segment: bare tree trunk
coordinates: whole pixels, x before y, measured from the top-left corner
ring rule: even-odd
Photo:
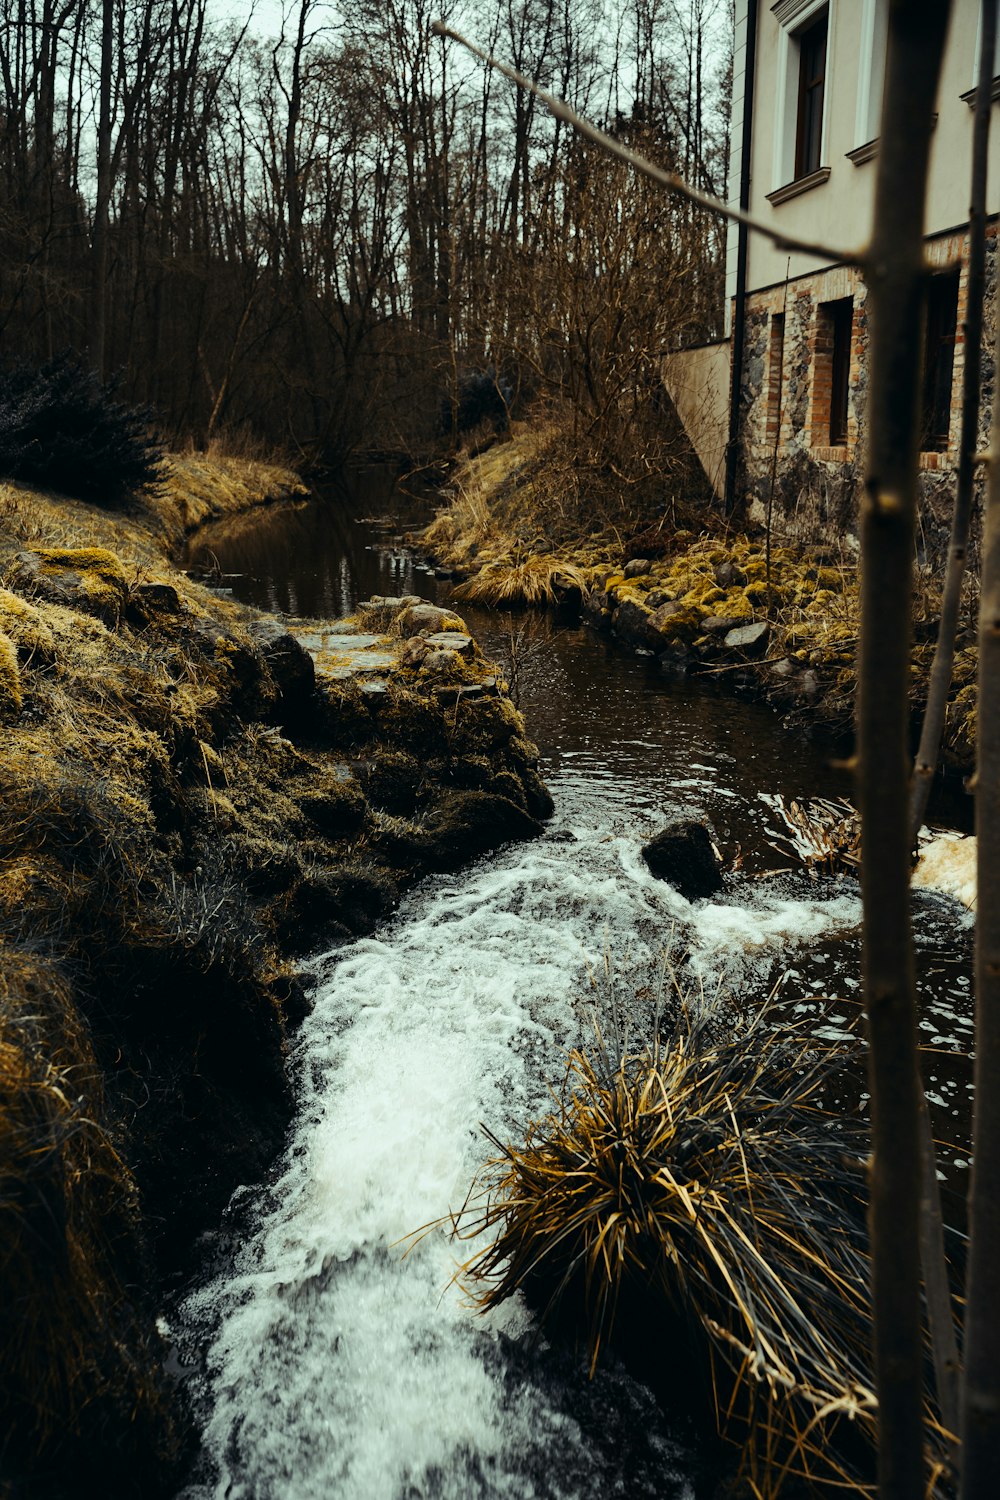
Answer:
[[[109,210],[111,191],[111,100],[114,22],[114,0],[102,0],[101,56],[99,90],[97,181],[92,250],[92,280],[90,304],[89,354],[92,365],[101,379],[106,375],[105,363]]]
[[[963,1442],[962,1500],[983,1500],[996,1494],[997,1455],[1000,1451],[1000,1101],[1000,888],[995,869],[996,850],[1000,847],[1000,708],[996,688],[1000,666],[1000,393],[995,384],[990,444],[980,612],[976,796],[977,870],[978,889],[975,970],[976,997],[973,1144],[973,1164],[969,1198],[970,1244],[967,1285],[965,1357],[962,1387],[961,1433]],[[1000,369],[1000,325],[998,321],[996,367]]]
[[[957,485],[939,628],[919,746],[915,760],[911,793],[911,837],[914,843],[922,823],[938,759],[952,675],[955,644],[967,550],[974,483],[974,457],[978,443],[986,233],[986,184],[998,0],[981,0],[980,49],[974,123],[966,313],[963,326],[964,355],[961,428]]]
[[[920,1500],[923,1494],[922,1433],[922,1358],[919,1233],[921,1158],[916,1014],[910,910],[908,701],[913,547],[916,507],[924,213],[930,135],[949,7],[938,0],[893,0],[889,16],[889,38],[873,234],[866,267],[871,325],[869,447],[862,510],[862,607],[857,716],[858,796],[862,819],[863,981],[869,1032],[873,1143],[870,1213],[873,1266],[876,1383],[879,1401],[879,1489],[881,1500]]]

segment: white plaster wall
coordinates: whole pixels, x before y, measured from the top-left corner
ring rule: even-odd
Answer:
[[[730,377],[730,341],[726,339],[712,344],[667,355],[662,362],[663,381],[715,494],[720,497],[724,491],[726,446],[728,439],[728,424]]]
[[[730,148],[727,200],[730,207],[739,208],[742,162],[742,133],[745,102],[747,35],[747,0],[736,0],[735,15],[732,106],[731,111]],[[727,226],[726,259],[726,297],[725,330],[728,335],[731,331],[732,301],[736,293],[738,228],[731,220]]]
[[[775,179],[787,154],[780,141],[795,99],[787,97],[788,51],[782,44],[782,28],[774,11],[787,14],[791,0],[762,1],[759,8],[751,178],[751,212],[781,229],[849,249],[863,244],[870,231],[876,159],[857,165],[846,155],[864,143],[868,122],[866,84],[878,90],[878,29],[884,0],[831,0],[824,135],[824,166],[830,167],[830,179],[779,205],[769,204],[766,195],[784,184]],[[944,59],[932,148],[926,233],[933,234],[967,222],[971,165],[972,109],[961,96],[974,86],[978,32],[978,0],[954,0],[950,33]],[[758,235],[750,236],[748,290],[759,289],[817,269],[827,262],[778,250]],[[1000,212],[1000,103],[993,104],[988,211]],[[737,11],[745,18],[746,0],[739,0]],[[802,16],[808,16],[809,0],[804,0]],[[735,284],[735,265],[726,265]]]

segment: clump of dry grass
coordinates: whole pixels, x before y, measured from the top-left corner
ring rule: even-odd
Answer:
[[[497,563],[488,565],[454,590],[455,599],[486,603],[503,609],[517,604],[530,606],[555,602],[574,592],[579,598],[590,585],[590,571],[553,556],[532,555],[519,562],[511,561],[507,566]]]
[[[492,1238],[461,1270],[478,1304],[488,1309],[522,1289],[541,1302],[544,1317],[568,1313],[585,1327],[592,1370],[613,1330],[617,1309],[628,1301],[648,1340],[650,1328],[672,1330],[707,1361],[719,1432],[743,1445],[744,1470],[757,1496],[774,1496],[788,1477],[853,1486],[871,1478],[865,1467],[874,1449],[877,1412],[870,1361],[872,1330],[865,1221],[864,1134],[858,1122],[831,1117],[822,1095],[836,1061],[802,1029],[772,1028],[764,1012],[745,1030],[712,1036],[705,1020],[685,1009],[665,1043],[614,1058],[599,1040],[592,1052],[574,1051],[554,1112],[531,1125],[523,1144],[502,1144],[484,1169],[455,1225],[460,1236]],[[928,1408],[929,1466],[938,1463],[938,1430]],[[664,1343],[664,1360],[684,1359],[676,1345]]]

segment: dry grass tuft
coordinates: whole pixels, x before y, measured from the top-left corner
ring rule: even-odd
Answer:
[[[505,1145],[491,1137],[499,1152],[482,1173],[455,1225],[461,1238],[491,1235],[492,1242],[461,1269],[480,1307],[493,1307],[523,1288],[541,1300],[545,1317],[568,1313],[585,1323],[592,1370],[611,1333],[619,1306],[629,1305],[647,1343],[651,1327],[679,1332],[708,1364],[718,1431],[744,1448],[744,1470],[757,1496],[774,1496],[788,1477],[852,1486],[865,1480],[875,1441],[876,1405],[869,1354],[872,1336],[863,1167],[864,1133],[856,1122],[833,1119],[821,1099],[835,1062],[804,1030],[773,1029],[763,1014],[744,1032],[718,1039],[685,1009],[666,1044],[613,1059],[600,1041],[592,1052],[573,1051],[556,1110],[531,1126],[523,1145]],[[664,1341],[664,1360],[684,1357]]]
[[[454,594],[455,599],[485,603],[502,608],[517,605],[536,605],[555,602],[574,592],[580,597],[589,587],[590,575],[587,570],[556,557],[532,555],[520,562],[512,562],[505,566],[499,563],[488,565],[470,579],[456,588]]]

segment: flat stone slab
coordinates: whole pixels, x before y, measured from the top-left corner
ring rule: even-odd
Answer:
[[[319,651],[315,656],[316,670],[322,675],[338,680],[392,669],[396,663],[396,654],[392,651],[383,649],[346,652],[339,650]]]
[[[343,652],[367,649],[373,646],[383,638],[379,635],[362,633],[353,628],[349,630],[324,626],[323,630],[309,630],[294,628],[292,632],[305,648],[313,654],[323,651]]]
[[[360,611],[373,610],[383,610],[389,612],[396,612],[423,602],[419,596],[412,595],[396,596],[387,596],[373,595],[369,600],[361,602],[358,607]]]
[[[472,649],[473,641],[469,635],[456,631],[443,631],[423,637],[429,647],[434,650],[448,650],[462,654],[466,654]]]

